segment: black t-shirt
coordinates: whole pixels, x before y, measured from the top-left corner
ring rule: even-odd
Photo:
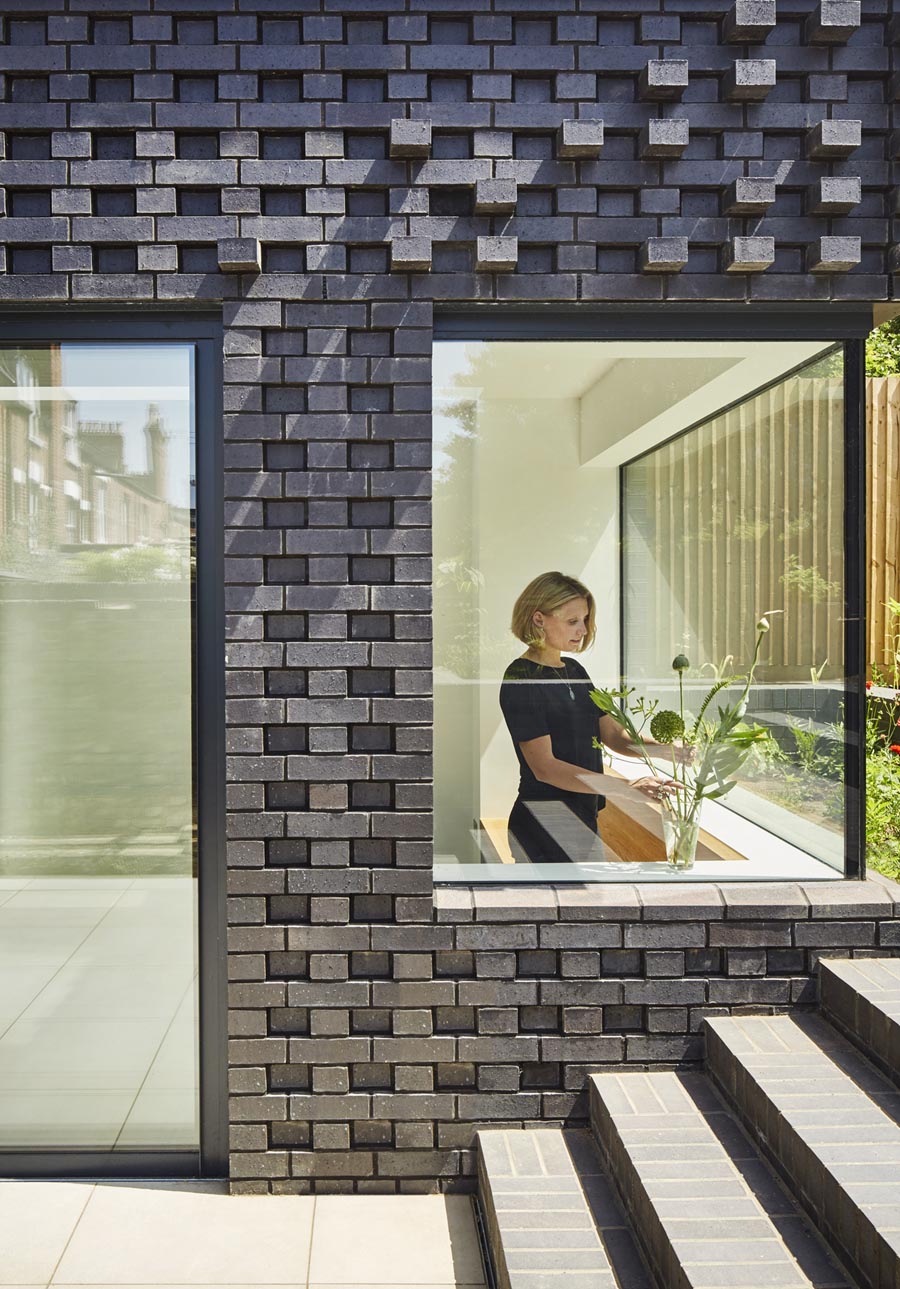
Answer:
[[[589,697],[594,684],[581,664],[569,657],[562,658],[560,668],[552,668],[521,657],[514,660],[505,671],[500,691],[500,703],[520,766],[519,797],[524,800],[563,800],[580,816],[587,817],[605,805],[605,798],[586,793],[570,793],[538,780],[531,772],[519,744],[550,734],[553,755],[558,759],[596,773],[603,773],[602,752],[593,745],[599,734],[598,724],[601,713]]]

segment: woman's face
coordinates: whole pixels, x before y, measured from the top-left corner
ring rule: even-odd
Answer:
[[[535,612],[533,619],[536,627],[543,632],[546,647],[562,651],[578,650],[588,630],[589,607],[586,598],[578,597],[569,601],[551,613]]]

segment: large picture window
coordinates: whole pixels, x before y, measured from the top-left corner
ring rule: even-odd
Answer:
[[[842,346],[825,340],[612,341],[607,340],[439,340],[434,354],[435,874],[443,880],[735,880],[832,878],[845,872],[847,704],[845,531],[845,366]],[[678,866],[672,842],[672,802],[688,799],[697,793],[692,865]],[[685,721],[683,731],[651,719],[663,711]],[[707,789],[695,793],[710,755]]]

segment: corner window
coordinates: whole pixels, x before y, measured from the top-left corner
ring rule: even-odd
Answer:
[[[846,664],[847,572],[844,462],[846,426],[843,347],[828,341],[437,341],[434,356],[435,859],[438,880],[573,881],[816,879],[845,874],[845,856],[859,840],[846,835],[847,704],[857,685]]]

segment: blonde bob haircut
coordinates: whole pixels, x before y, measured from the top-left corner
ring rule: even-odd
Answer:
[[[586,633],[577,652],[582,652],[590,647],[594,640],[596,632],[595,600],[587,587],[575,578],[556,571],[541,574],[530,582],[516,600],[512,613],[511,630],[518,639],[530,647],[543,645],[543,634],[534,623],[533,617],[536,612],[547,614],[554,612],[573,599],[584,598],[588,605],[587,628]]]

